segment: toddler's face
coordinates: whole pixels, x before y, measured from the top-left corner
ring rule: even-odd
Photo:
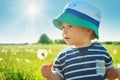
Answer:
[[[64,23],[62,23],[63,31],[62,32],[62,36],[65,42],[70,45],[76,45],[80,44],[85,41],[88,35],[86,32],[86,28],[84,28],[76,26],[70,24]]]

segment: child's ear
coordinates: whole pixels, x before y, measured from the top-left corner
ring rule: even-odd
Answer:
[[[92,34],[93,32],[91,29],[85,28],[85,30],[87,33]]]

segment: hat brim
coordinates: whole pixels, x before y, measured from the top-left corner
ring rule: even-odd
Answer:
[[[62,25],[61,27],[62,22],[63,22],[77,26],[84,27],[84,28],[88,28],[94,31],[97,38],[99,38],[98,34],[99,36],[98,31],[98,26],[97,26],[94,24],[90,22],[79,17],[67,12],[63,12],[62,14],[55,19],[53,21],[53,25],[54,23],[55,27],[60,28],[58,29],[62,30]]]

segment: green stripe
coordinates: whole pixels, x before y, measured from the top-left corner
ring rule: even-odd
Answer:
[[[90,22],[82,19],[83,18],[80,18],[72,14],[65,12],[63,13],[61,14],[63,15],[61,15],[57,18],[53,20],[53,24],[58,28],[62,30],[61,22],[63,22],[77,26],[78,26],[91,29],[92,30],[95,32],[97,38],[99,38],[98,33],[98,26],[97,26]]]

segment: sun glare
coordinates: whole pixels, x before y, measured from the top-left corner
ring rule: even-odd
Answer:
[[[27,15],[33,17],[38,15],[39,11],[39,9],[37,5],[33,4],[29,4],[28,6],[27,4],[26,11]]]
[[[38,2],[34,1],[28,1],[30,2],[26,2],[24,5],[24,10],[23,8],[24,12],[23,12],[27,18],[34,18],[39,17],[43,18],[45,11],[46,8],[44,4],[46,4],[42,1]],[[44,6],[44,7],[43,8],[43,6]]]

